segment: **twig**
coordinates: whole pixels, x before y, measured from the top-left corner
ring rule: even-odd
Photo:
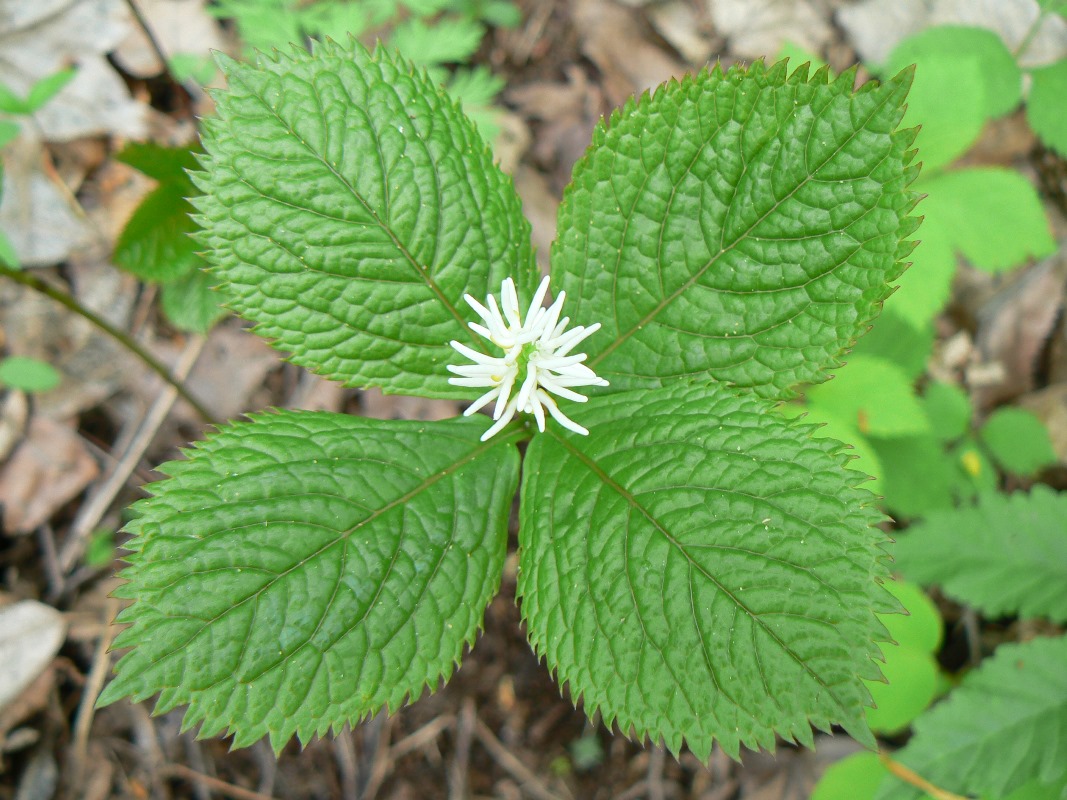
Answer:
[[[452,726],[456,720],[454,716],[446,714],[437,717],[422,727],[400,740],[390,748],[389,759],[395,762],[405,755],[424,746],[435,739],[445,730]]]
[[[126,4],[138,25],[142,30],[152,50],[160,62],[163,73],[171,83],[181,88],[186,93],[188,100],[195,100],[193,92],[183,81],[178,80],[171,69],[169,60],[157,38],[134,0],[126,0]]]
[[[95,712],[95,705],[106,677],[110,663],[108,651],[116,630],[115,626],[110,624],[119,608],[119,601],[110,597],[104,607],[105,626],[98,641],[88,679],[84,687],[76,715],[73,731],[72,757],[74,778],[71,785],[80,784],[86,762],[88,741],[90,731]]]
[[[652,748],[650,754],[647,773],[648,800],[665,800],[665,793],[663,783],[663,773],[665,761],[665,749],[660,744]]]
[[[358,800],[358,770],[351,733],[347,726],[337,732],[333,739],[334,759],[338,767],[341,789],[341,797],[347,800]]]
[[[64,573],[70,570],[83,553],[86,541],[120,490],[136,467],[174,403],[178,394],[173,384],[163,390],[146,413],[119,460],[112,467],[103,482],[99,483],[78,511],[60,553],[59,564]],[[201,335],[190,338],[175,367],[174,374],[177,380],[183,380],[191,370],[204,347],[205,339]]]
[[[213,424],[217,423],[209,411],[177,380],[170,373],[165,366],[129,335],[117,328],[83,305],[72,296],[39,278],[24,271],[15,270],[0,264],[0,274],[51,298],[88,321],[135,354],[149,368],[174,388],[182,398],[186,400],[206,423]]]
[[[207,775],[202,774],[181,764],[175,763],[168,763],[161,767],[160,772],[163,776],[178,777],[191,781],[198,782],[221,794],[241,800],[275,800],[271,795],[267,795],[241,787]]]
[[[364,745],[363,757],[361,761],[361,772],[366,776],[361,789],[360,800],[373,800],[384,782],[391,768],[389,740],[391,736],[394,718],[383,710],[362,726]]]
[[[473,731],[476,714],[474,702],[470,697],[465,697],[458,716],[455,741],[455,756],[448,771],[448,795],[451,800],[465,800],[469,795],[468,778],[470,752],[473,736]]]
[[[969,799],[940,788],[926,780],[907,767],[891,758],[887,753],[879,751],[879,758],[885,767],[893,774],[905,782],[925,792],[937,800],[967,800]]]
[[[488,727],[480,719],[476,719],[474,731],[475,735],[493,758],[520,783],[522,788],[527,792],[540,800],[560,800],[561,796],[553,792],[528,768],[502,744]],[[571,798],[570,792],[566,792],[562,797]]]

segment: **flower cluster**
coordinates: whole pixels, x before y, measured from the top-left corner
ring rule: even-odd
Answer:
[[[588,430],[567,417],[559,408],[552,395],[584,403],[588,398],[571,390],[575,387],[609,384],[582,363],[587,357],[584,353],[569,355],[572,349],[601,327],[599,323],[566,330],[570,318],[560,318],[566,292],[561,292],[549,308],[541,306],[549,286],[549,277],[544,277],[536,292],[523,321],[514,282],[509,277],[502,282],[500,306],[492,294],[487,298],[488,308],[469,295],[464,298],[485,324],[470,323],[470,328],[504,351],[502,356],[492,356],[480,353],[456,341],[451,342],[452,347],[475,363],[447,368],[457,376],[449,379],[452,385],[470,387],[490,387],[464,413],[469,416],[495,400],[493,415],[494,423],[480,439],[485,441],[502,429],[519,412],[532,413],[541,432],[545,430],[545,410],[565,428],[587,436]]]

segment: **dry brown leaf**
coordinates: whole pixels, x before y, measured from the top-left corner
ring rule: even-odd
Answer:
[[[181,53],[210,59],[211,50],[225,50],[225,43],[217,21],[205,11],[206,0],[135,0],[136,5],[161,49],[168,59]],[[114,56],[123,69],[139,77],[148,77],[160,74],[164,68],[141,25],[131,25],[129,32],[115,50]]]
[[[51,265],[62,261],[71,251],[93,240],[94,230],[79,212],[69,188],[59,184],[57,177],[45,168],[47,155],[41,141],[30,136],[21,135],[3,149],[4,176],[2,197],[0,201],[0,227],[8,236],[22,265],[30,267]]]
[[[26,600],[0,608],[0,713],[12,705],[26,688],[32,684],[51,662],[65,638],[65,622],[62,614],[50,606],[31,600]]]
[[[598,87],[590,82],[582,69],[575,65],[567,65],[565,69],[567,83],[551,83],[539,82],[511,89],[506,94],[508,102],[516,105],[523,116],[541,122],[540,128],[533,140],[532,155],[537,163],[551,172],[557,193],[561,193],[563,187],[570,179],[572,167],[588,146],[596,122],[607,109],[603,96]]]
[[[715,45],[714,38],[711,34],[711,20],[689,0],[669,0],[669,2],[652,5],[647,11],[649,20],[658,33],[680,53],[691,66],[701,67],[711,58]]]
[[[655,87],[673,77],[680,77],[687,68],[649,41],[637,12],[600,0],[575,0],[572,11],[574,24],[579,33],[582,51],[600,70],[602,84],[612,105],[620,106],[632,95]]]
[[[992,297],[978,313],[975,346],[978,362],[967,371],[976,410],[981,414],[1002,402],[1013,399],[1035,388],[1035,376],[1039,358],[1045,347],[1064,302],[1064,270],[1067,264],[1054,257],[1027,270]],[[977,380],[980,375],[992,375],[999,379]]]
[[[5,55],[0,61],[0,82],[23,96],[35,82],[66,67],[74,66],[78,72],[69,84],[34,116],[34,129],[39,137],[49,141],[60,141],[108,133],[137,137],[144,134],[146,106],[132,99],[123,80],[107,61],[106,56],[125,36],[129,30],[128,9],[122,0],[0,0],[0,51]]]
[[[830,41],[832,30],[825,16],[817,11],[808,0],[707,0],[710,14],[718,33],[728,38],[731,51],[736,55],[752,58],[765,57],[771,61],[786,42],[791,42],[811,51],[818,52]]]
[[[46,361],[62,373],[62,382],[58,388],[36,397],[36,408],[41,413],[56,419],[67,419],[95,406],[118,390],[126,380],[132,356],[82,318],[75,315],[51,299],[10,281],[0,281],[0,316],[12,352]],[[111,298],[113,306],[129,302],[128,298]]]
[[[10,533],[29,533],[44,523],[60,508],[79,494],[99,473],[99,468],[72,425],[38,415],[31,419],[26,436],[0,470],[0,503],[3,507],[3,526]]]
[[[863,0],[858,3],[842,8],[837,15],[838,22],[845,29],[857,51],[866,63],[876,65],[884,63],[894,48],[902,39],[934,25],[958,24],[988,28],[1001,36],[1010,51],[1015,52],[1025,40],[1027,45],[1017,57],[1023,67],[1032,67],[1050,63],[1067,55],[1067,22],[1057,14],[1046,14],[1040,26],[1031,30],[1041,11],[1037,0],[892,0]]]
[[[430,421],[446,419],[457,416],[459,412],[459,405],[453,401],[393,395],[384,395],[377,387],[360,391],[360,408],[363,416],[381,419],[400,419]]]

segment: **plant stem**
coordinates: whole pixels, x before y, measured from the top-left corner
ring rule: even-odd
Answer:
[[[926,780],[904,765],[894,760],[885,752],[879,751],[878,756],[885,767],[895,776],[909,784],[925,792],[937,800],[969,800],[964,797],[940,788]]]
[[[39,278],[21,270],[14,270],[0,263],[0,274],[12,280],[49,297],[85,319],[118,342],[138,357],[149,368],[175,389],[181,397],[189,403],[196,412],[206,423],[213,424],[217,422],[209,411],[188,391],[184,385],[170,374],[169,370],[130,335],[112,325],[82,304],[71,295]]]

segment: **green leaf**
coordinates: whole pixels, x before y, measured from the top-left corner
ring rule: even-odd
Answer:
[[[872,800],[879,786],[889,773],[876,753],[859,752],[845,758],[828,767],[812,792],[811,800]]]
[[[900,438],[871,437],[869,440],[883,469],[881,486],[885,499],[885,504],[894,516],[910,517],[922,515],[932,510],[951,505],[953,498],[952,490],[955,477],[955,467],[936,437],[930,434]]]
[[[1031,475],[1040,469],[1056,462],[1057,458],[1045,426],[1033,413],[1023,409],[1011,407],[1003,407],[994,411],[979,430],[979,437],[1002,468],[1017,475]]]
[[[894,549],[897,569],[910,579],[926,585],[938,584],[948,596],[973,606],[992,617],[1018,614],[1024,617],[1047,617],[1060,622],[1067,620],[1067,495],[1057,494],[1043,485],[1035,485],[1029,495],[1019,493],[1009,496],[991,493],[980,497],[977,506],[933,513],[900,537]]]
[[[853,458],[849,465],[851,469],[874,478],[863,486],[874,495],[882,495],[881,478],[883,471],[880,461],[864,435],[859,432],[853,419],[842,419],[824,407],[816,405],[810,407],[787,402],[776,409],[790,420],[802,416],[805,422],[819,426],[814,435],[819,438],[828,438],[842,443],[851,449],[849,453]]]
[[[0,147],[5,146],[17,137],[21,130],[20,125],[14,122],[4,120],[0,120]]]
[[[999,478],[996,468],[972,435],[968,435],[949,450],[948,457],[954,467],[952,480],[953,490],[957,500],[969,501],[982,494],[996,492]]]
[[[937,609],[925,594],[915,585],[894,580],[886,583],[886,587],[901,603],[909,615],[886,615],[881,620],[896,643],[881,646],[886,660],[882,667],[886,682],[867,682],[876,706],[867,712],[867,720],[873,731],[880,733],[894,733],[903,729],[930,705],[937,692],[939,680],[938,666],[932,655],[939,647],[942,635],[942,622]]]
[[[861,357],[875,357],[891,361],[912,381],[924,373],[931,353],[934,339],[934,328],[928,321],[917,326],[895,310],[896,306],[892,304],[886,307],[871,330],[858,341],[851,354],[852,358]]]
[[[6,84],[0,83],[0,113],[4,113],[18,115],[22,115],[30,113],[29,107],[26,101],[9,88]]]
[[[769,68],[758,61],[749,67],[707,71],[668,84],[617,111],[594,132],[591,148],[578,164],[559,211],[558,236],[550,256],[555,288],[567,290],[574,319],[604,325],[591,346],[589,365],[611,382],[610,391],[654,387],[682,379],[712,376],[771,397],[785,397],[796,383],[821,381],[876,313],[911,246],[902,242],[918,222],[906,216],[916,198],[906,189],[916,171],[908,166],[915,131],[895,131],[911,77],[905,72],[880,87],[870,83],[853,93],[854,70],[827,84],[825,70],[808,79],[804,67],[788,75],[784,61]]]
[[[433,65],[451,63],[466,63],[477,50],[485,33],[485,29],[474,21],[463,19],[441,19],[431,25],[413,17],[399,25],[394,31],[389,43],[398,49],[401,55],[419,65]]]
[[[26,99],[30,113],[37,111],[45,105],[68,84],[76,76],[77,72],[74,68],[67,68],[58,71],[37,81],[31,88]]]
[[[478,349],[486,346],[466,325],[478,318],[461,299],[466,292],[482,300],[508,276],[514,277],[521,297],[528,302],[539,278],[532,254],[529,227],[510,179],[493,163],[492,154],[451,100],[408,64],[379,49],[372,55],[355,43],[345,47],[329,41],[310,54],[300,51],[252,66],[222,60],[230,89],[217,95],[218,117],[206,121],[204,171],[195,176],[205,195],[197,200],[205,230],[201,240],[234,309],[257,324],[256,331],[291,353],[293,362],[351,386],[380,386],[384,391],[435,397],[472,397],[471,390],[449,386],[447,366],[456,356],[448,341],[458,339]]]
[[[938,787],[957,793],[1002,797],[1034,778],[1047,784],[1067,776],[1067,737],[1063,736],[1067,720],[1067,637],[1035,639],[1024,644],[1004,644],[943,701],[915,720],[915,734],[904,749],[893,757]],[[877,800],[908,800],[920,796],[921,791],[893,777],[882,784]]]
[[[1067,156],[1067,116],[1063,112],[1064,97],[1067,97],[1067,58],[1048,66],[1030,71],[1032,82],[1027,102],[1027,118],[1031,127],[1046,145],[1057,151],[1062,156]]]
[[[166,147],[152,143],[132,143],[127,145],[116,155],[116,159],[142,172],[160,183],[173,184],[187,194],[195,194],[197,192],[186,172],[198,168],[197,155],[200,151],[198,147]]]
[[[195,211],[187,198],[199,194],[185,171],[196,167],[196,153],[188,148],[168,148],[153,144],[134,144],[126,147],[116,158],[159,182],[158,186],[144,198],[127,223],[116,242],[114,260],[117,265],[145,281],[168,282],[187,276],[203,264],[196,242],[192,236],[199,229],[191,215]]]
[[[1012,54],[1007,48],[998,34],[987,28],[948,25],[928,28],[903,40],[893,51],[887,64],[886,73],[892,74],[910,64],[917,65],[916,91],[922,82],[921,76],[928,60],[945,58],[977,66],[983,99],[980,109],[987,119],[1003,116],[1016,108],[1021,101],[1022,91],[1022,74]],[[961,90],[965,75],[961,74],[953,81],[942,86],[946,94]],[[916,122],[926,123],[917,117]]]
[[[982,68],[979,60],[964,53],[950,54],[930,54],[916,67],[914,83],[907,99],[908,111],[904,118],[907,125],[921,125],[921,130],[915,144],[919,148],[924,169],[931,170],[945,166],[967,151],[980,135],[986,120],[986,99],[982,79]],[[890,56],[889,64],[910,63],[899,60],[894,54]]]
[[[882,621],[894,641],[900,646],[930,654],[936,653],[941,644],[943,634],[941,617],[936,607],[926,594],[915,584],[898,579],[885,583],[887,590],[896,597],[907,612],[907,615],[894,614],[883,616]]]
[[[885,535],[874,526],[880,518],[867,491],[855,487],[864,477],[849,469],[840,443],[813,437],[815,427],[781,419],[766,400],[735,394],[718,383],[676,384],[670,387],[611,394],[569,412],[591,431],[588,438],[549,432],[533,439],[525,458],[521,493],[518,590],[531,644],[592,716],[596,711],[626,734],[652,738],[677,754],[684,744],[703,761],[716,740],[735,758],[741,745],[774,749],[776,734],[811,745],[811,724],[825,731],[837,722],[862,741],[873,744],[862,713],[870,698],[862,679],[878,678],[876,641],[887,637],[874,612],[890,613],[900,606],[877,582],[886,576]]]
[[[122,231],[116,243],[113,257],[116,265],[145,281],[158,282],[172,281],[190,274],[202,263],[197,244],[192,235],[197,232],[198,226],[192,218],[193,208],[180,189],[168,184],[162,184],[144,198]]]
[[[61,381],[61,374],[48,363],[30,357],[10,356],[0,360],[0,385],[28,392],[46,392],[58,386]]]
[[[973,412],[969,395],[962,389],[956,385],[933,380],[926,388],[921,401],[923,409],[930,421],[935,436],[943,442],[950,442],[960,438],[969,428]]]
[[[1041,258],[1057,250],[1041,201],[1032,184],[1016,170],[996,168],[970,168],[940,175],[923,182],[922,188],[929,194],[922,206],[928,224],[934,223],[945,232],[952,245],[977,267],[994,273],[1016,266],[1030,257]]]
[[[161,307],[168,320],[181,330],[203,334],[208,332],[227,312],[219,305],[221,298],[218,290],[212,288],[210,279],[205,272],[195,268],[186,275],[164,285],[161,294]]]
[[[160,469],[172,477],[149,488],[153,496],[136,504],[125,584],[115,594],[136,600],[118,619],[131,625],[116,638],[115,647],[134,647],[120,661],[99,702],[105,705],[127,695],[139,701],[158,693],[157,714],[187,703],[184,728],[199,724],[204,737],[232,731],[235,746],[247,746],[267,734],[278,751],[295,732],[303,742],[387,708],[393,710],[449,676],[481,626],[485,607],[499,587],[506,547],[507,519],[517,482],[518,452],[506,439],[483,445],[477,440],[485,424],[475,420],[424,422],[370,420],[329,413],[283,411],[226,427],[190,452],[188,461],[169,463]]]
[[[0,263],[12,269],[17,270],[21,268],[17,253],[8,236],[0,229]]]
[[[872,731],[879,734],[894,734],[902,731],[931,704],[937,693],[939,678],[937,663],[931,655],[913,648],[885,644],[883,651],[886,662],[880,666],[886,682],[869,681],[867,685],[876,707],[867,710],[867,721]]]
[[[899,289],[886,301],[886,309],[901,316],[917,328],[925,328],[944,308],[950,296],[953,279],[957,268],[957,259],[953,248],[951,234],[946,225],[935,215],[926,215],[921,230],[922,239],[910,255],[911,265],[899,279]],[[926,181],[916,183],[916,189],[924,188]],[[920,210],[927,212],[925,203],[920,205]]]
[[[805,393],[811,406],[824,408],[828,414],[851,423],[861,434],[888,437],[918,435],[930,431],[930,424],[916,396],[910,379],[899,367],[887,360],[871,356],[855,356],[849,358],[848,364],[836,372],[832,381],[808,388]]]

